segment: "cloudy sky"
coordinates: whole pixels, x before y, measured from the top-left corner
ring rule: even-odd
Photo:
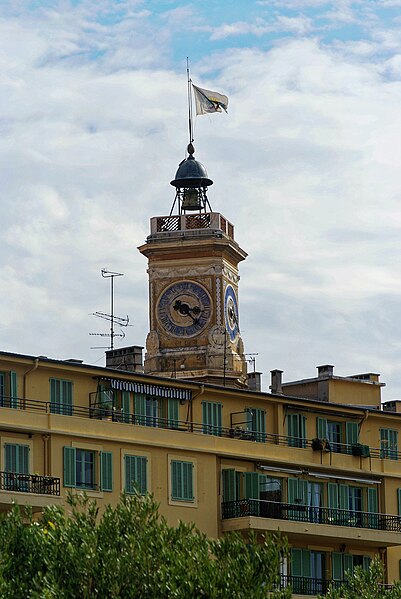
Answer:
[[[0,346],[2,350],[103,364],[102,338],[89,336],[89,332],[107,332],[107,325],[89,314],[109,310],[109,285],[100,275],[101,267],[125,273],[116,283],[116,314],[131,317],[123,344],[144,344],[148,326],[146,261],[136,249],[146,238],[150,216],[169,213],[175,194],[169,183],[186,151],[187,137],[185,56],[190,56],[192,80],[201,86],[223,92],[229,96],[229,113],[198,117],[195,126],[196,155],[215,182],[208,195],[213,208],[235,223],[237,240],[250,255],[241,268],[240,308],[242,332],[247,352],[258,353],[256,367],[264,373],[264,390],[272,368],[282,368],[285,380],[314,376],[317,364],[334,364],[339,375],[378,371],[387,384],[384,399],[401,397],[401,0],[254,0],[183,2],[175,0],[3,0],[0,4],[0,161],[1,174],[0,233]]]

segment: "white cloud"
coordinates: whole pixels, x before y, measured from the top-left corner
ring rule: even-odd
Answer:
[[[196,123],[196,157],[204,163],[215,183],[209,192],[210,204],[236,224],[236,237],[250,255],[241,269],[241,322],[248,351],[259,351],[259,369],[284,368],[287,377],[311,376],[317,363],[335,363],[340,373],[380,370],[389,384],[388,397],[401,393],[399,358],[401,220],[399,208],[401,196],[399,142],[401,135],[398,33],[377,26],[374,39],[328,45],[312,38],[296,39],[312,30],[315,23],[279,13],[274,25],[293,32],[287,39],[278,39],[272,49],[232,48],[211,56],[209,52],[192,68],[199,84],[229,94],[230,113],[199,118]],[[135,250],[146,238],[149,217],[169,212],[175,194],[169,184],[187,144],[185,81],[165,64],[172,33],[183,13],[170,14],[156,41],[151,37],[152,21],[141,4],[131,2],[129,20],[107,23],[108,2],[98,3],[85,2],[77,13],[58,8],[38,16],[23,10],[0,21],[0,153],[2,168],[2,212],[0,274],[5,293],[0,295],[2,349],[58,357],[81,357],[88,361],[99,360],[102,350],[92,354],[88,347],[99,344],[87,334],[103,328],[87,314],[108,308],[108,287],[98,271],[105,267],[125,273],[116,288],[116,312],[131,317],[134,325],[125,342],[143,344],[147,329],[147,287],[145,259]],[[241,21],[236,35],[254,26]],[[103,10],[104,22],[94,19],[94,11]],[[375,50],[383,41],[386,57]],[[254,19],[257,27],[271,26]]]

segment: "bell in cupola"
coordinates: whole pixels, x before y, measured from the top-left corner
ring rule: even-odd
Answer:
[[[187,147],[188,153],[188,157],[181,162],[176,173],[175,179],[171,183],[177,190],[173,208],[177,201],[179,213],[197,210],[207,212],[207,206],[211,212],[211,208],[206,193],[209,186],[213,184],[213,181],[207,177],[207,173],[205,167],[199,162],[195,160],[193,155],[195,150],[191,142]]]

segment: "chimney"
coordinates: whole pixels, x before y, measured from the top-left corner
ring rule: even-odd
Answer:
[[[106,351],[106,367],[121,370],[143,373],[142,351],[144,347],[136,346],[130,346],[128,347],[115,349]]]
[[[282,370],[274,369],[276,370],[271,370],[271,383],[270,387],[269,387],[272,393],[277,394],[281,394],[283,393],[282,388],[282,376],[283,372]]]
[[[325,378],[329,377],[329,378],[333,377],[334,366],[332,365],[324,365],[320,366],[317,366],[318,374],[318,378]]]
[[[261,391],[261,379],[262,373],[256,372],[252,372],[248,373],[248,389],[254,391]]]

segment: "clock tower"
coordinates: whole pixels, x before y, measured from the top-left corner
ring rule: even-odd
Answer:
[[[146,341],[145,372],[157,375],[189,378],[221,385],[240,387],[247,387],[247,370],[240,330],[238,304],[238,263],[246,258],[247,254],[237,244],[234,237],[234,227],[222,214],[212,211],[207,195],[207,188],[214,183],[209,179],[203,165],[194,158],[194,148],[190,142],[187,158],[180,163],[175,178],[171,183],[176,189],[175,199],[169,215],[153,217],[150,222],[150,233],[145,244],[137,249],[148,258],[150,329]]]

